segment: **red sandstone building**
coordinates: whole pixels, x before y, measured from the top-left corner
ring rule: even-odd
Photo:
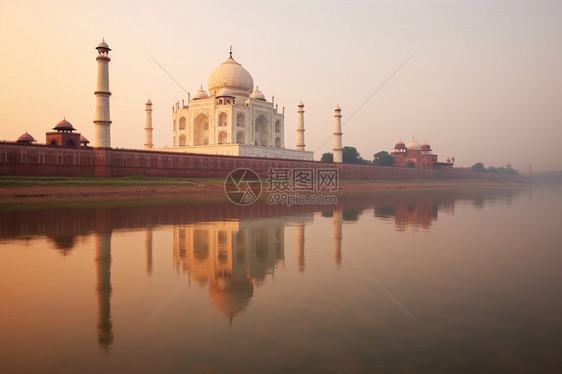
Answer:
[[[448,168],[452,168],[454,160],[448,159],[447,162],[438,162],[438,156],[432,153],[431,145],[425,143],[421,146],[418,141],[412,138],[407,145],[401,141],[395,144],[394,150],[391,154],[394,158],[394,162],[393,166],[397,167],[416,168],[423,168],[432,169],[437,168],[441,169]]]
[[[49,145],[58,146],[77,147],[82,144],[85,146],[90,142],[79,133],[74,133],[75,129],[72,124],[64,119],[56,125],[53,129],[54,131],[46,133],[46,144]]]

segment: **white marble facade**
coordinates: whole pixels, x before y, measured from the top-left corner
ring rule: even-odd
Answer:
[[[254,87],[253,78],[247,70],[234,60],[231,53],[229,58],[212,72],[208,80],[208,92],[202,88],[193,95],[189,95],[187,101],[177,102],[173,107],[173,147],[162,149],[168,151],[204,154],[218,154],[259,157],[308,160],[313,160],[313,152],[301,150],[297,151],[285,149],[284,129],[284,107],[280,113],[273,97],[269,102],[260,90]]]

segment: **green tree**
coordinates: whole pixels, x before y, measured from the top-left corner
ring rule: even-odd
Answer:
[[[364,161],[355,147],[354,147],[347,146],[343,147],[342,152],[343,163],[360,164],[365,163]]]
[[[472,169],[472,171],[483,172],[487,171],[486,170],[483,163],[479,162],[475,164],[471,167]]]
[[[394,163],[394,157],[387,152],[385,151],[381,151],[373,155],[374,159],[373,160],[373,165],[382,166],[392,166]]]
[[[323,154],[321,158],[321,162],[333,163],[333,154],[331,152],[327,152]]]

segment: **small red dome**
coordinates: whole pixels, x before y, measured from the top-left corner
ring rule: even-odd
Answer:
[[[80,143],[84,145],[86,145],[90,143],[90,141],[82,135],[80,137]]]
[[[59,131],[74,131],[75,129],[72,125],[72,124],[67,121],[64,119],[58,123],[53,129]]]
[[[405,143],[400,140],[400,141],[395,144],[395,149],[404,149],[405,147]]]
[[[29,144],[37,141],[26,131],[26,132],[17,139],[17,143],[24,143]]]
[[[427,143],[425,143],[421,146],[421,150],[424,151],[431,151],[431,146]]]

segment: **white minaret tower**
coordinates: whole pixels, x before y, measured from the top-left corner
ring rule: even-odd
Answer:
[[[103,40],[96,48],[98,51],[98,56],[96,59],[98,63],[97,82],[97,87],[94,93],[96,97],[96,106],[94,123],[95,127],[95,132],[94,147],[101,148],[111,148],[110,133],[110,127],[111,123],[110,116],[110,103],[109,78],[108,65],[110,61],[109,54],[110,49],[107,43]]]
[[[333,157],[333,163],[343,163],[342,148],[342,140],[341,119],[342,115],[341,114],[341,109],[338,105],[335,110],[334,118],[335,118],[334,142]]]
[[[304,151],[305,149],[304,132],[305,131],[304,126],[304,105],[301,101],[298,105],[298,109],[297,114],[298,112],[297,123],[297,140],[296,149],[299,150]]]
[[[150,99],[148,99],[145,105],[146,105],[145,110],[146,114],[145,121],[145,149],[153,149],[153,139],[152,116],[152,103]]]

